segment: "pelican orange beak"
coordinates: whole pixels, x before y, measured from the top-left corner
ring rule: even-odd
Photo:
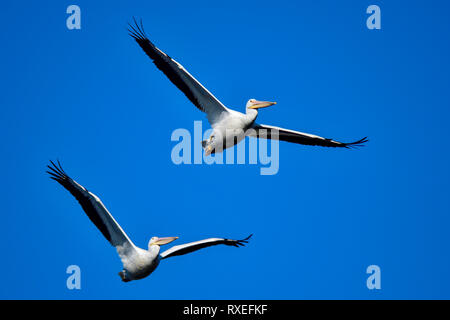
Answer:
[[[264,101],[256,101],[248,108],[252,109],[256,109],[268,107],[276,104],[276,102]]]
[[[161,237],[163,238],[158,238],[158,240],[157,240],[152,244],[159,245],[164,245],[172,242],[179,238],[180,237]]]

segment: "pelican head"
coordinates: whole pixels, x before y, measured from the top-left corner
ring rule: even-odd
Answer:
[[[167,244],[172,242],[179,238],[180,237],[152,237],[149,242],[148,247],[149,245],[149,249],[152,246],[159,246]]]
[[[256,109],[268,107],[276,104],[276,102],[266,101],[261,101],[254,99],[249,99],[246,105],[247,110],[248,109]]]

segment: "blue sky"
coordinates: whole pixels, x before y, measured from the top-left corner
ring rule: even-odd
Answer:
[[[209,1],[174,1],[170,3],[145,1],[5,2],[0,13],[1,66],[0,127],[2,151],[1,163],[2,238],[1,245],[3,272],[0,298],[81,299],[339,299],[450,298],[449,260],[449,128],[449,4],[445,1],[282,1],[232,1],[217,3]],[[276,106],[260,111],[258,121],[347,141],[368,135],[371,141],[360,150],[338,150],[280,143],[280,173],[261,177],[258,165],[173,165],[170,156],[174,144],[169,137],[176,128],[192,129],[194,120],[207,120],[155,67],[126,32],[126,24],[134,16],[142,18],[148,35],[159,47],[180,62],[227,106],[242,111],[248,98],[278,101]],[[146,279],[125,284],[116,276],[122,265],[115,252],[89,220],[73,197],[44,173],[48,160],[58,158],[71,176],[99,196],[136,244],[145,248],[150,236],[179,236],[178,244],[214,236],[240,238],[255,233],[251,242],[246,248],[217,247],[163,261],[157,270]],[[365,9],[373,3],[381,6],[382,30],[367,30]],[[72,3],[81,6],[81,30],[66,29],[66,7]],[[381,290],[366,289],[366,267],[375,263],[381,267]],[[81,266],[81,290],[66,289],[66,267],[73,264]]]

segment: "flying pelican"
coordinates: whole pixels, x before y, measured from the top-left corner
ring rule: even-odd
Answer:
[[[48,165],[50,178],[56,181],[71,193],[78,201],[89,218],[96,226],[107,240],[115,247],[122,262],[123,266],[123,270],[118,273],[123,282],[128,282],[134,280],[141,279],[151,274],[159,264],[161,260],[171,257],[186,254],[207,247],[221,244],[235,247],[244,246],[248,241],[252,235],[242,240],[233,240],[222,238],[210,238],[194,242],[178,245],[160,253],[160,246],[167,244],[179,238],[177,237],[152,237],[148,244],[148,251],[135,246],[98,197],[69,177],[64,171],[58,160],[58,165],[51,161],[52,166]]]
[[[230,109],[226,107],[188,72],[183,66],[159,49],[147,38],[141,21],[140,25],[134,20],[136,26],[129,25],[129,33],[160,70],[168,77],[170,81],[178,87],[197,108],[206,113],[213,130],[208,140],[201,141],[206,155],[222,151],[238,143],[247,136],[262,138],[273,139],[306,145],[314,145],[328,147],[342,147],[346,148],[360,146],[369,140],[365,137],[355,142],[344,143],[311,134],[255,123],[258,113],[258,109],[268,107],[276,104],[276,102],[260,101],[253,99],[248,100],[245,114]]]

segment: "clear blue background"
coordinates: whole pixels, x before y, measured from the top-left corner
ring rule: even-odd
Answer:
[[[0,14],[1,118],[1,252],[2,274],[0,298],[116,298],[161,299],[450,298],[449,219],[449,83],[449,1],[240,1],[76,1],[82,12],[82,30],[66,29],[66,7],[74,2],[36,1],[4,2]],[[175,128],[193,128],[193,120],[207,120],[156,68],[126,32],[126,25],[134,16],[142,17],[149,37],[163,50],[180,62],[227,106],[242,111],[248,98],[277,100],[277,106],[260,111],[259,121],[348,141],[367,135],[371,141],[360,150],[339,150],[280,143],[280,172],[274,176],[259,176],[259,165],[174,165],[169,157],[173,146],[169,136]],[[99,196],[136,244],[145,248],[150,236],[180,236],[177,244],[215,236],[238,238],[254,233],[252,240],[246,248],[216,247],[166,261],[147,279],[123,284],[117,274],[122,266],[114,250],[94,227],[72,196],[44,173],[49,159],[60,159],[67,173]],[[366,286],[366,268],[373,263],[382,267],[382,290],[369,291]],[[366,29],[366,7],[378,3],[382,13],[382,30]],[[82,290],[66,289],[66,268],[73,263],[82,269]]]

